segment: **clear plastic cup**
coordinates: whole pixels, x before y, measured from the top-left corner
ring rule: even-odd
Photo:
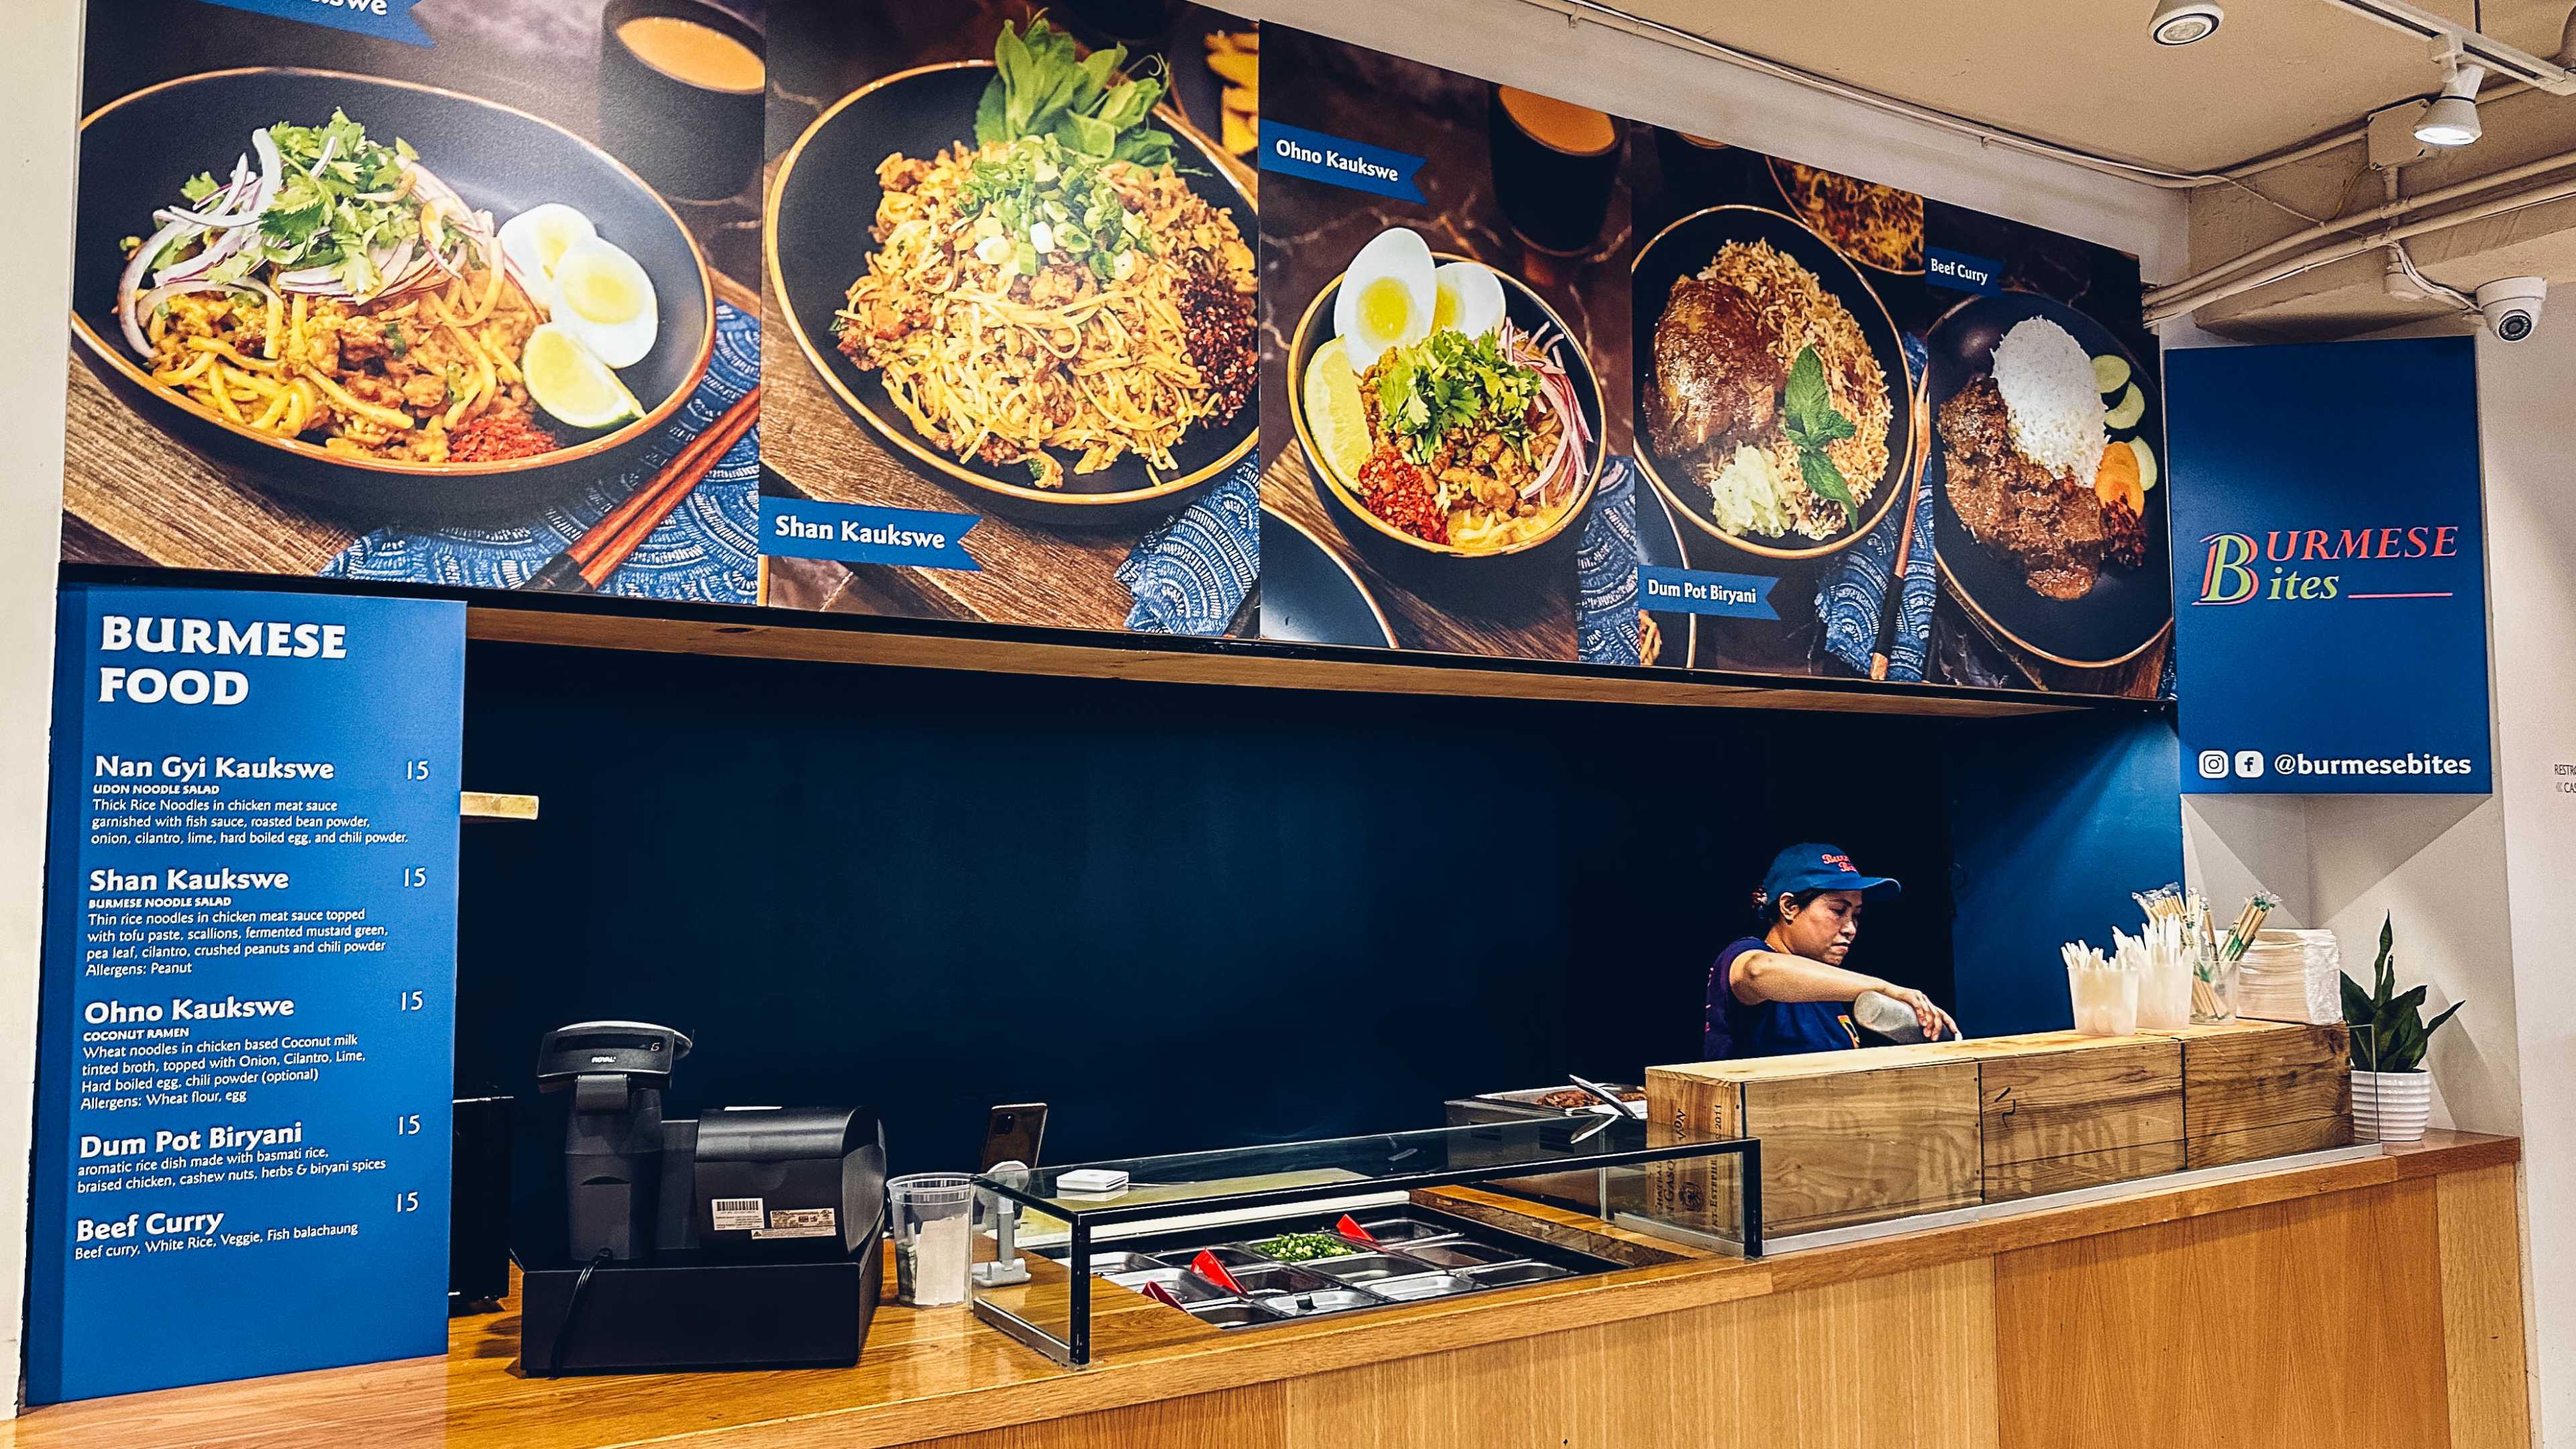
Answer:
[[[925,1307],[963,1304],[968,1298],[972,1244],[972,1210],[976,1193],[972,1178],[961,1173],[924,1173],[891,1178],[886,1184],[892,1233],[895,1243],[899,1301],[907,1305]]]

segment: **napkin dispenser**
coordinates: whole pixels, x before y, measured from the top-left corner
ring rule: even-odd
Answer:
[[[881,1123],[866,1109],[830,1108],[730,1107],[703,1112],[695,1127],[693,1224],[697,1246],[708,1258],[735,1261],[784,1261],[850,1257],[878,1243],[885,1211],[885,1151]]]

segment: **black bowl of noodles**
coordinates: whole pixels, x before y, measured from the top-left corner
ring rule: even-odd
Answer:
[[[1130,447],[1093,471],[1080,471],[1081,442],[1045,443],[1041,461],[990,458],[964,433],[985,416],[963,400],[1005,378],[989,350],[964,349],[934,372],[906,378],[928,402],[923,377],[962,401],[922,410],[943,426],[953,424],[969,455],[929,432],[898,403],[884,366],[863,367],[842,349],[839,326],[855,285],[869,276],[882,246],[872,228],[887,193],[880,171],[895,156],[928,163],[959,144],[974,149],[977,105],[996,70],[986,61],[931,65],[891,75],[850,93],[825,111],[782,156],[769,194],[765,236],[771,297],[799,351],[851,416],[918,471],[998,513],[1060,526],[1119,525],[1165,515],[1251,452],[1258,433],[1258,404],[1250,380],[1258,359],[1247,327],[1233,411],[1187,419],[1167,446],[1169,467]],[[1176,140],[1175,168],[1191,194],[1231,223],[1247,249],[1258,245],[1254,205],[1215,150],[1165,108],[1153,116]],[[897,275],[885,294],[917,316],[956,305],[955,289],[926,277],[917,287]],[[1140,363],[1158,359],[1147,344],[1123,355]],[[1100,344],[1101,334],[1077,334],[1083,347]]]
[[[165,82],[107,103],[82,121],[76,262],[70,323],[76,347],[94,373],[137,413],[196,451],[274,488],[340,511],[410,518],[491,516],[617,473],[657,438],[705,376],[715,337],[714,289],[701,253],[668,205],[623,164],[568,130],[505,106],[431,86],[319,70],[256,68],[212,72]],[[497,223],[547,201],[575,207],[641,268],[656,293],[659,319],[649,351],[615,375],[635,397],[641,416],[602,432],[558,434],[559,447],[527,456],[433,463],[356,455],[243,424],[153,379],[123,338],[118,305],[126,238],[154,232],[154,211],[176,204],[183,182],[204,171],[222,178],[252,132],[282,122],[317,124],[341,110],[386,144],[399,137],[471,207],[492,212]]]

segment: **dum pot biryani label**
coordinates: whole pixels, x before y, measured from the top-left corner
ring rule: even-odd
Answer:
[[[436,43],[409,14],[417,0],[202,0],[206,3],[269,16],[321,25],[424,47]]]
[[[1775,621],[1779,616],[1768,596],[1777,579],[1766,576],[1648,566],[1639,568],[1639,603],[1642,608]]]

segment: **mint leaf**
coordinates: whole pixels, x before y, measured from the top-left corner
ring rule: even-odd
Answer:
[[[1838,467],[1821,450],[1802,449],[1798,455],[1803,480],[1810,492],[1839,504],[1846,515],[1846,528],[1856,523],[1857,509],[1856,501]]]
[[[1802,348],[1794,360],[1783,392],[1782,409],[1788,416],[1792,429],[1812,432],[1819,417],[1833,415],[1831,401],[1820,356],[1812,346]]]
[[[999,73],[989,82],[979,100],[975,121],[975,137],[980,146],[1009,141],[1013,136],[1008,117],[1008,87]]]

